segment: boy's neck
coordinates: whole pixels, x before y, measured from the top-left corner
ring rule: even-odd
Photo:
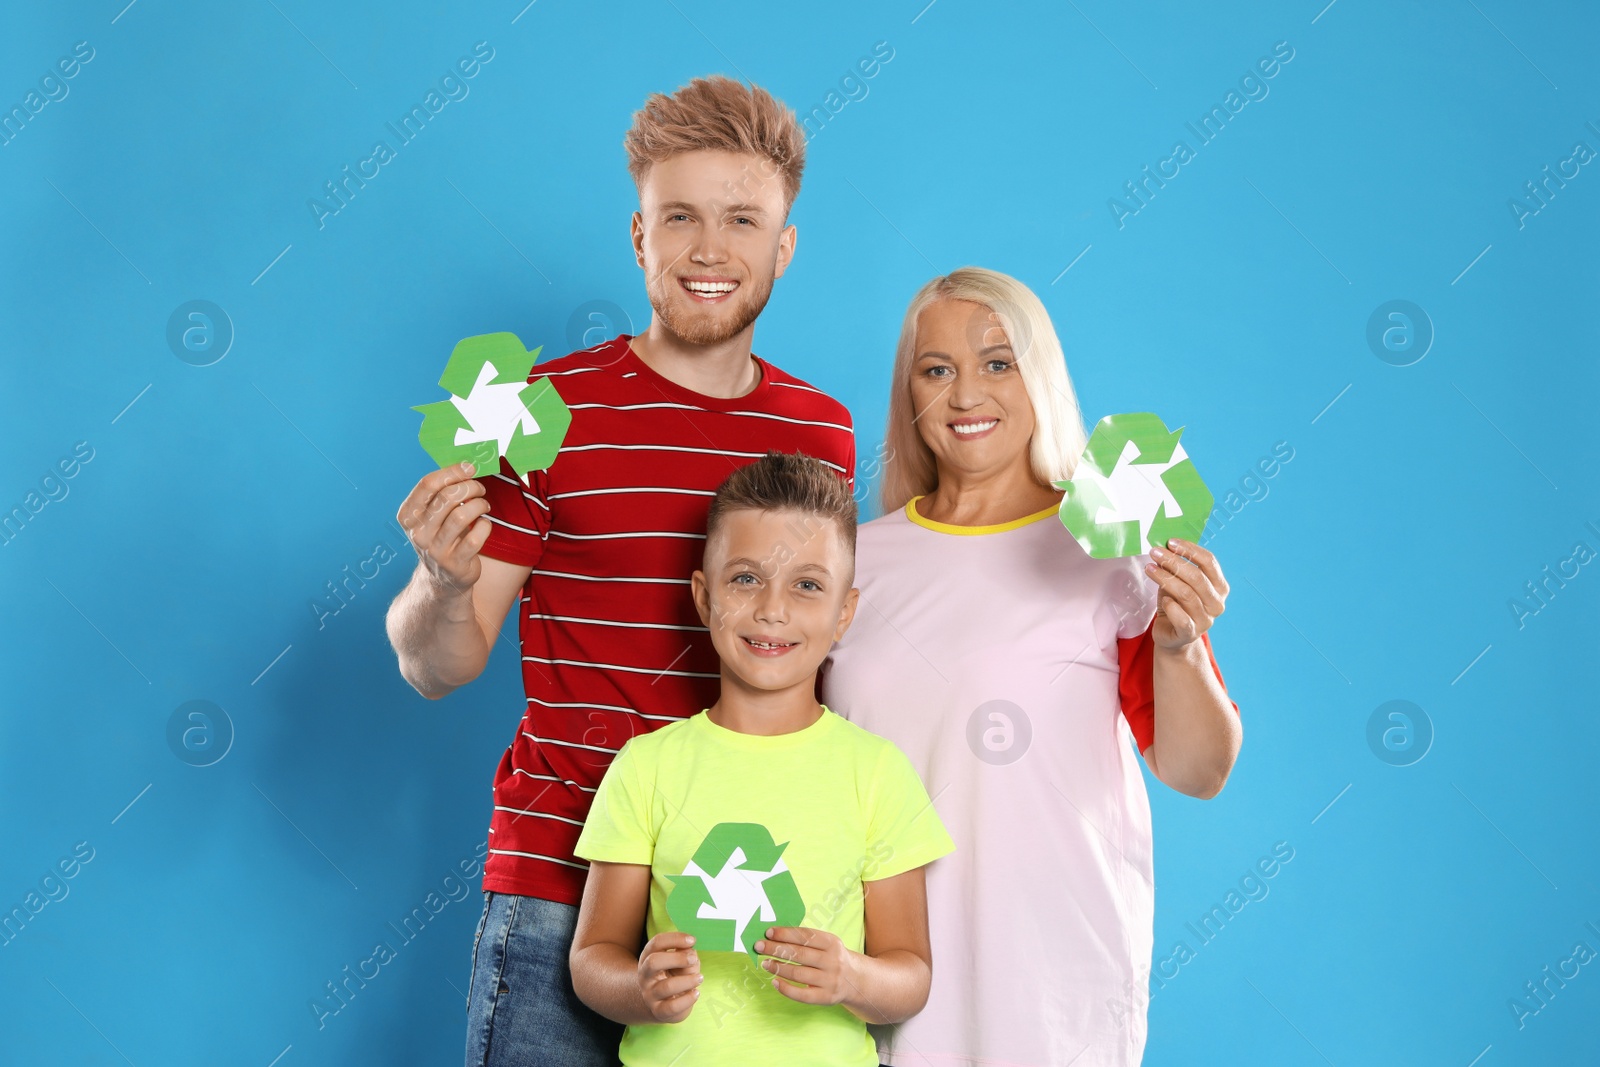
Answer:
[[[774,736],[797,732],[814,724],[823,716],[823,707],[815,699],[815,674],[803,684],[780,690],[762,690],[751,688],[725,669],[723,673],[720,698],[707,710],[707,716],[714,724],[738,733],[766,736]]]
[[[678,385],[705,396],[728,399],[746,395],[760,383],[761,371],[752,354],[754,323],[727,340],[716,344],[702,345],[687,342],[672,333],[654,316],[646,332],[632,338],[629,343],[636,356],[654,371]]]

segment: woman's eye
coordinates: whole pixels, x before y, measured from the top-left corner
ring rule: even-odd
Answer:
[[[947,375],[945,373],[951,369],[942,365],[936,365],[925,371],[926,376],[933,377],[943,377]]]
[[[1010,368],[1011,364],[1007,361],[999,359],[989,361],[988,365],[991,371],[995,373],[1002,373]]]

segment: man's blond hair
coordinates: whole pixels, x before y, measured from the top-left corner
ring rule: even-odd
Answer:
[[[781,177],[785,219],[799,191],[805,159],[805,137],[793,111],[762,89],[721,76],[694,79],[670,95],[653,93],[633,118],[633,124],[624,139],[629,173],[640,188],[651,166],[676,154],[699,150],[717,150],[756,155],[762,162],[757,182]]]

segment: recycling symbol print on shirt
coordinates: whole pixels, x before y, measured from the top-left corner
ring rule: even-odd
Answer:
[[[726,822],[715,825],[702,841],[681,874],[668,876],[674,883],[665,903],[669,917],[679,931],[695,936],[697,950],[746,952],[754,962],[758,958],[754,946],[768,925],[791,926],[801,922],[807,909],[782,855],[788,843],[776,844],[770,832],[763,824]]]

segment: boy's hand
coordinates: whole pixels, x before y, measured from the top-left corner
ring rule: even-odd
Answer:
[[[489,509],[485,488],[467,468],[471,461],[431,472],[421,479],[400,507],[396,517],[437,588],[446,594],[457,594],[471,589],[482,573],[479,552],[491,531],[491,523],[483,517]]]
[[[767,939],[756,941],[756,952],[791,962],[780,962],[776,959],[762,960],[762,967],[777,976],[772,982],[781,994],[799,1002],[826,1005],[840,1004],[857,992],[855,969],[857,954],[847,948],[837,936],[829,932],[812,928],[775,926],[766,929]]]
[[[660,932],[646,944],[640,954],[638,970],[639,987],[646,1005],[657,1023],[677,1023],[687,1018],[697,1000],[700,984],[705,977],[700,971],[698,955],[691,949],[695,938],[680,931]]]

